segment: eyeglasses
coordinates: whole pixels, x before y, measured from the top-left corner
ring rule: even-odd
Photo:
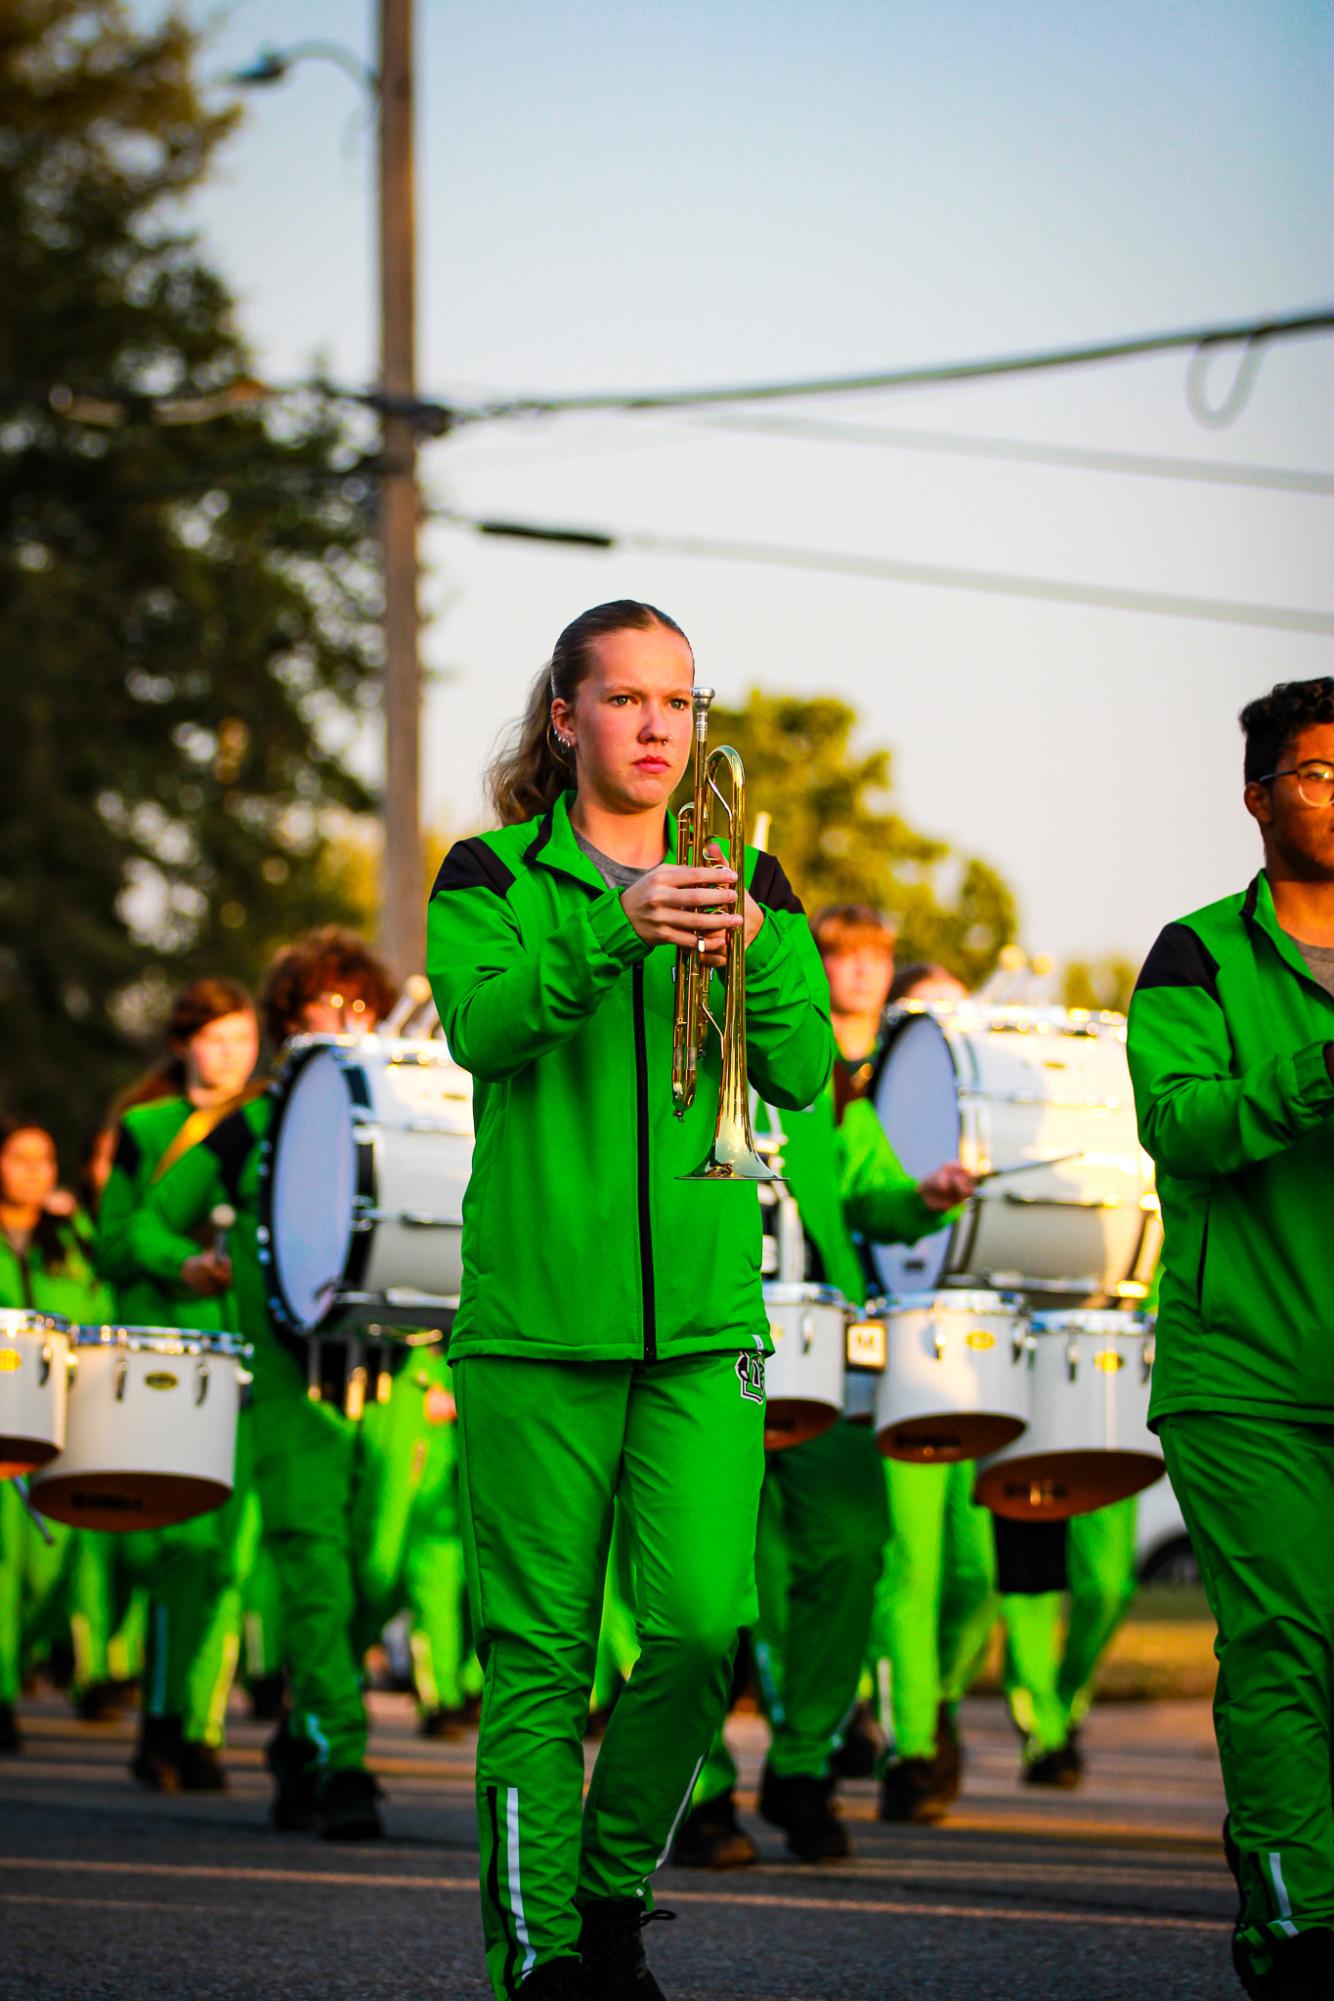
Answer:
[[[1256,782],[1266,784],[1284,776],[1294,776],[1297,780],[1298,794],[1305,804],[1312,807],[1324,808],[1334,804],[1334,766],[1318,762],[1306,762],[1297,767],[1287,768],[1271,773]]]

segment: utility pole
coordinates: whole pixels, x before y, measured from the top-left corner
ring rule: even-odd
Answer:
[[[382,944],[393,973],[401,979],[424,966],[424,888],[422,880],[420,805],[421,685],[419,650],[418,561],[419,510],[414,419],[385,410],[382,422],[383,473],[380,486],[380,529],[383,559],[385,776]],[[387,398],[405,404],[416,395],[415,344],[415,222],[413,156],[413,0],[379,0],[381,387]]]

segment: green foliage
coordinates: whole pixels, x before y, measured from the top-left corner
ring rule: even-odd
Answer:
[[[9,1099],[54,1122],[65,1141],[93,1121],[132,1068],[167,990],[206,970],[254,978],[274,943],[305,925],[343,917],[349,900],[325,860],[327,813],[364,813],[372,801],[345,764],[345,749],[376,688],[378,579],[369,488],[355,450],[318,397],[270,418],[247,393],[247,356],[225,288],[180,227],[176,204],[204,179],[233,120],[200,101],[193,31],[173,16],[155,33],[138,30],[117,0],[15,0],[0,9],[0,259],[6,298],[0,321],[0,624],[7,653],[5,727],[0,736],[0,1030]]]
[[[890,916],[898,927],[900,960],[937,960],[973,987],[989,974],[1003,945],[1014,936],[1017,916],[1013,895],[999,874],[981,858],[956,856],[945,841],[914,831],[892,807],[890,754],[885,748],[862,753],[851,743],[858,719],[852,707],[833,697],[799,698],[751,690],[740,711],[714,705],[709,742],[735,744],[746,766],[748,818],[766,809],[773,814],[772,846],[810,913],[833,901],[866,903]]]
[[[1092,961],[1072,960],[1065,965],[1062,976],[1062,997],[1064,1006],[1092,1011],[1126,1012],[1138,973],[1137,964],[1123,957],[1112,956]]]

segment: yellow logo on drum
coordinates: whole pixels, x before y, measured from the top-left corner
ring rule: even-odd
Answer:
[[[175,1388],[178,1383],[178,1378],[175,1374],[168,1371],[159,1371],[148,1374],[144,1379],[145,1386],[155,1390],[167,1390]]]
[[[11,1348],[0,1348],[0,1374],[16,1372],[21,1366],[22,1358],[18,1350]]]
[[[769,1330],[772,1340],[776,1348],[780,1345],[784,1337],[785,1330],[780,1326],[770,1322]]]
[[[1115,1348],[1099,1352],[1094,1359],[1095,1367],[1105,1373],[1114,1374],[1125,1366],[1125,1359]]]
[[[996,1347],[996,1336],[986,1330],[976,1329],[968,1333],[965,1338],[965,1344],[969,1349],[979,1352],[984,1352]]]

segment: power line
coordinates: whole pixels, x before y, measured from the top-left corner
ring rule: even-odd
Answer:
[[[1334,473],[1242,463],[1225,464],[1200,458],[1124,451],[967,434],[848,423],[835,419],[717,414],[695,419],[701,428],[839,444],[843,443],[916,452],[1105,472],[1321,496],[1334,496]]]
[[[433,516],[444,523],[482,535],[601,551],[629,549],[651,554],[753,564],[1015,598],[1323,636],[1334,636],[1334,613],[983,570],[760,542],[667,535],[633,531],[624,533],[473,517],[442,509]]]

